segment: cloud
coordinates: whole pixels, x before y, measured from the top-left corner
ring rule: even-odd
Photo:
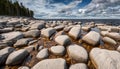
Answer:
[[[82,8],[78,8],[79,6],[80,3],[81,5],[82,0],[71,0],[71,2],[67,4],[63,3],[65,2],[60,2],[54,3],[54,0],[18,0],[17,1],[21,3],[22,2],[24,6],[34,11],[35,14],[34,17],[48,18],[55,17],[68,17],[66,18],[73,17],[73,18],[76,17],[99,17],[97,16],[102,17],[120,17],[120,0],[92,0],[92,2],[88,5]],[[16,1],[16,0],[12,0],[12,1]]]

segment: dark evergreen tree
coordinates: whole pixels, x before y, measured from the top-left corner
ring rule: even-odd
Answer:
[[[24,7],[22,3],[19,4],[17,1],[13,3],[11,1],[7,0],[0,0],[0,15],[4,15],[17,16],[24,16],[33,17],[34,14],[33,11],[29,10],[29,9]]]

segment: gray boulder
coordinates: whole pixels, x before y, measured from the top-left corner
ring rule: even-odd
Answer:
[[[52,28],[46,28],[48,29],[44,29],[41,31],[41,35],[43,35],[45,37],[50,38],[52,35],[56,33],[56,30]]]
[[[11,47],[7,47],[5,48],[0,50],[0,65],[4,65],[6,61],[6,60],[10,53],[12,53],[15,49]]]
[[[29,53],[26,51],[28,50],[22,49],[21,50],[15,51],[11,53],[8,57],[6,61],[6,65],[16,65],[22,63],[26,57],[27,57]]]
[[[55,39],[55,43],[56,42],[61,45],[64,46],[70,45],[71,44],[71,40],[70,40],[69,36],[65,35],[59,35],[61,36],[57,36]]]
[[[40,30],[44,28],[45,28],[45,24],[43,23],[34,23],[36,24],[32,24],[30,27],[31,30],[36,29]]]
[[[115,46],[117,43],[114,39],[108,37],[104,37],[102,40],[106,43],[110,44]]]
[[[26,37],[31,37],[35,38],[40,36],[40,31],[38,30],[31,30],[24,33],[25,38]]]
[[[71,59],[77,61],[75,62],[86,63],[88,58],[88,54],[86,50],[82,47],[78,45],[72,45],[68,46],[67,50],[68,54]]]
[[[93,48],[90,53],[90,58],[95,67],[95,68],[100,69],[119,69],[120,67],[120,53],[116,51],[109,50],[97,48]]]
[[[77,26],[73,27],[69,32],[69,35],[75,39],[79,39],[81,34],[81,27],[75,27]]]
[[[44,59],[48,57],[49,55],[48,49],[46,48],[44,49],[43,49],[40,51],[38,53],[36,57],[36,58],[40,59]]]
[[[55,55],[61,56],[65,54],[65,50],[64,46],[52,46],[50,49],[51,52]]]
[[[67,68],[66,63],[66,61],[64,59],[60,58],[56,59],[49,59],[43,60],[39,62],[34,66],[33,67],[32,69],[66,69]]]
[[[92,31],[90,32],[83,37],[82,40],[87,43],[94,46],[100,43],[100,34],[94,31]]]
[[[71,65],[69,69],[88,69],[86,64],[82,63],[76,63],[78,64]]]
[[[29,42],[33,40],[33,38],[22,38],[24,39],[17,40],[17,41],[14,45],[14,47],[18,47],[27,46]]]

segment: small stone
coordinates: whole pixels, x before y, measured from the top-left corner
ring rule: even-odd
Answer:
[[[120,52],[120,44],[117,49],[118,52]]]
[[[55,27],[54,28],[58,31],[59,31],[63,29],[64,27],[64,25],[60,25]]]
[[[31,69],[29,67],[25,66],[21,66],[17,69]]]
[[[90,58],[92,62],[92,63],[95,67],[97,69],[115,69],[113,68],[118,69],[120,68],[120,53],[116,51],[109,50],[97,48],[93,48],[90,53]]]
[[[78,64],[71,65],[69,69],[88,69],[86,64],[82,63],[76,63]]]
[[[68,46],[67,50],[69,57],[77,62],[84,63],[86,63],[88,58],[88,54],[86,50],[82,47],[78,45],[72,45]]]
[[[45,37],[50,38],[52,35],[56,33],[56,30],[52,28],[46,28],[48,29],[44,29],[41,31],[41,35],[43,35]]]
[[[52,46],[50,49],[50,50],[54,55],[63,56],[65,54],[65,50],[64,46]]]
[[[39,46],[38,51],[42,50],[44,47],[43,46]]]
[[[14,45],[14,47],[18,47],[27,46],[29,42],[33,40],[33,38],[26,38],[18,40],[17,41]]]
[[[31,45],[37,42],[39,40],[34,40],[32,41],[31,41],[27,44],[30,45]]]
[[[11,47],[7,47],[5,48],[0,50],[0,65],[4,65],[6,61],[6,60],[10,53],[12,53],[15,49]]]
[[[104,37],[103,40],[104,42],[115,46],[117,43],[114,39],[108,37]]]
[[[106,31],[101,31],[101,35],[104,36],[108,33],[110,32]]]
[[[36,24],[32,24],[30,28],[30,30],[32,30],[36,29],[40,30],[44,28],[45,28],[45,24],[43,23],[34,23]]]
[[[61,58],[56,58],[58,59],[49,59],[43,60],[37,63],[36,65],[31,68],[33,69],[66,69],[67,67],[66,61],[65,60]]]
[[[117,41],[119,41],[120,39],[120,33],[112,32],[108,33],[105,35]]]
[[[46,48],[44,49],[43,49],[40,51],[38,53],[36,57],[39,59],[44,59],[48,57],[49,55],[48,49]]]
[[[24,33],[25,38],[26,37],[31,37],[35,38],[40,36],[40,31],[38,30],[31,30]]]
[[[5,33],[1,35],[5,38],[3,41],[15,41],[19,39],[23,38],[24,35],[20,32],[8,32],[10,33]],[[12,37],[11,38],[11,36],[12,36]]]
[[[23,48],[29,52],[29,53],[33,51],[34,49],[35,51],[35,47],[31,45],[32,46],[30,46]]]
[[[6,33],[14,31],[13,30],[12,26],[11,28],[8,28],[0,29],[0,33]]]
[[[70,45],[71,44],[71,40],[70,40],[69,36],[65,35],[59,35],[61,36],[57,36],[55,39],[55,43],[56,42],[61,45],[64,46]]]
[[[87,43],[94,46],[100,43],[100,34],[94,31],[92,31],[90,32],[84,36],[83,36],[82,40]]]
[[[6,65],[16,65],[22,63],[26,57],[27,57],[29,53],[26,51],[28,50],[22,49],[21,50],[15,51],[11,53],[8,57],[6,61]]]
[[[69,31],[69,35],[75,39],[79,39],[81,34],[81,27],[74,27]]]
[[[65,32],[63,31],[61,31],[55,34],[55,38],[60,35],[65,35]]]

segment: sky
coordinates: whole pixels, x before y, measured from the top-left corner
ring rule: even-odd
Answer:
[[[11,0],[14,1],[18,1],[20,3],[22,2],[24,6],[34,11],[34,17],[37,18],[48,18],[46,19],[51,18],[72,18],[70,19],[75,18],[120,18],[120,0]]]

